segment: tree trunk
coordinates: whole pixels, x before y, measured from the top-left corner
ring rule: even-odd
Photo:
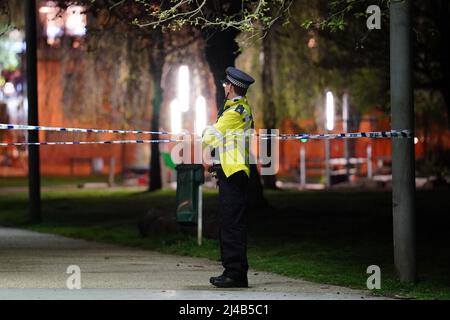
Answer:
[[[219,111],[223,106],[225,98],[221,80],[225,79],[225,69],[230,66],[234,66],[236,57],[238,56],[239,47],[235,39],[239,32],[238,30],[232,29],[228,29],[216,32],[209,34],[210,31],[204,31],[204,37],[206,38],[205,55],[211,71],[213,75],[216,87],[216,103]]]
[[[265,128],[269,129],[268,133],[271,133],[270,129],[276,128],[277,121],[276,116],[276,107],[274,102],[273,87],[273,73],[274,57],[272,52],[274,31],[270,30],[264,38],[262,47],[263,53],[262,87],[265,93],[262,105],[263,119],[263,124]],[[270,189],[277,189],[276,184],[276,175],[264,175],[263,177],[264,187]],[[267,142],[268,147],[267,154],[270,158],[272,152],[271,147],[271,138]],[[268,167],[272,164],[262,165]]]
[[[155,30],[154,43],[154,48],[150,63],[151,69],[150,71],[152,76],[153,82],[152,116],[151,123],[151,131],[159,131],[160,117],[160,112],[163,94],[163,90],[161,86],[162,71],[165,59],[163,39],[162,33]],[[151,153],[149,173],[149,191],[153,191],[161,189],[162,185],[161,175],[160,158],[159,143],[151,143]],[[157,134],[153,134],[151,139],[158,139],[161,137]]]

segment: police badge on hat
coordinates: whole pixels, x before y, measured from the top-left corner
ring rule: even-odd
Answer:
[[[224,81],[228,81],[234,85],[241,88],[246,89],[252,84],[256,81],[251,77],[251,76],[244,72],[236,68],[232,67],[228,67],[226,70],[226,80]]]

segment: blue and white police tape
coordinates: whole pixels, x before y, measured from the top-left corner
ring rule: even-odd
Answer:
[[[232,135],[244,135],[264,137],[263,139],[270,139],[273,137],[283,140],[295,140],[330,139],[359,138],[413,138],[414,136],[412,130],[393,130],[389,131],[366,132],[348,133],[311,134],[268,134],[264,133],[260,134],[248,133],[236,133]],[[78,133],[102,133],[125,134],[147,134],[170,135],[193,135],[192,133],[186,132],[176,133],[165,131],[124,130],[115,130],[105,129],[83,128],[58,127],[40,126],[35,126],[15,124],[0,124],[0,130],[21,130],[44,131],[69,132]]]
[[[318,134],[280,134],[279,137],[280,140],[306,140],[329,139],[341,139],[364,138],[412,138],[415,136],[411,130],[392,130],[390,131],[367,132],[347,133],[340,133]],[[264,137],[263,139],[270,139],[270,137]]]
[[[400,131],[366,132],[352,133],[330,134],[305,134],[286,137],[279,136],[274,138],[281,140],[300,140],[304,142],[309,140],[328,139],[362,138],[412,138],[412,133],[406,130]],[[0,147],[17,146],[25,146],[32,145],[36,146],[45,145],[81,145],[104,144],[140,144],[159,143],[182,142],[186,142],[201,141],[201,139],[192,139],[194,140],[186,139],[154,139],[150,140],[121,140],[99,141],[67,141],[45,142],[22,142],[0,143]],[[267,140],[272,139],[275,137],[262,137],[261,140]]]
[[[56,127],[42,126],[35,126],[16,124],[0,124],[0,130],[20,130],[43,131],[65,132],[86,133],[102,133],[125,134],[159,134],[164,135],[173,134],[173,133],[161,131],[154,131],[132,130],[115,130],[105,129],[83,128]]]
[[[159,143],[178,142],[184,140],[168,139],[162,139],[158,140],[122,140],[100,141],[67,141],[45,142],[20,142],[4,143],[0,143],[0,147],[17,146],[30,146],[53,145],[80,145],[103,144],[138,144],[155,143]]]

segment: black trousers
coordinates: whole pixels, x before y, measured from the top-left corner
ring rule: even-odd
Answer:
[[[216,170],[218,179],[220,204],[219,217],[220,244],[222,264],[225,269],[224,275],[236,280],[247,279],[248,264],[247,257],[247,219],[246,215],[248,176],[244,171],[237,172],[227,178],[222,170]]]

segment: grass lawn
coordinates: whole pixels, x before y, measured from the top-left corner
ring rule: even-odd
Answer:
[[[365,288],[368,275],[365,271],[369,265],[378,265],[382,270],[382,290],[376,290],[376,294],[391,296],[396,295],[421,299],[450,299],[450,202],[449,191],[417,192],[418,265],[419,281],[417,285],[401,285],[395,276],[393,262],[391,192],[315,192],[269,191],[265,193],[272,207],[249,213],[249,263],[252,268],[323,283],[340,285],[356,288]],[[217,259],[219,255],[217,240],[206,240],[201,248],[197,246],[195,238],[179,234],[155,235],[144,239],[138,234],[137,220],[149,210],[167,212],[175,212],[175,191],[163,191],[151,193],[124,190],[56,190],[43,193],[43,224],[31,225],[27,223],[27,197],[25,193],[0,193],[0,225],[23,227],[33,230],[60,234],[73,237],[131,246],[171,253]],[[206,190],[204,196],[204,215],[217,214],[217,194],[215,190]]]

